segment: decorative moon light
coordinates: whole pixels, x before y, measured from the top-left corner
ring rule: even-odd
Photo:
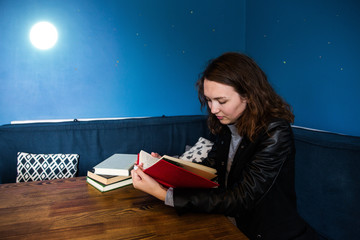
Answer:
[[[58,38],[58,34],[56,28],[51,23],[47,22],[40,22],[35,24],[32,28],[30,32],[30,40],[33,45],[37,48],[39,49],[46,50],[52,48],[56,43]]]

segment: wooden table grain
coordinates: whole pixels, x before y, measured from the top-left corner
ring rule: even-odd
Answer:
[[[165,205],[160,201],[138,190],[134,189],[132,185],[108,192],[102,193],[86,183],[86,177],[36,182],[4,184],[0,185],[0,239],[35,239],[39,240],[68,239],[202,239],[238,239],[243,240],[248,239],[224,216],[220,215],[188,213],[181,216],[177,215],[174,209]]]

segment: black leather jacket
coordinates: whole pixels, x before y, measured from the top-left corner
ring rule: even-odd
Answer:
[[[219,188],[209,189],[174,189],[174,205],[179,213],[191,211],[214,213],[220,213],[234,217],[240,230],[251,239],[316,239],[312,238],[306,223],[298,216],[296,209],[296,197],[294,185],[294,167],[295,149],[293,135],[290,124],[285,121],[281,120],[274,120],[252,143],[247,137],[243,138],[235,155],[228,177],[227,188],[225,182],[227,159],[231,138],[231,133],[227,127],[218,137],[204,164],[216,168],[218,173]]]

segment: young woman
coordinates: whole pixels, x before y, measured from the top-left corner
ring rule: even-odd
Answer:
[[[292,130],[290,124],[295,120],[290,107],[274,90],[269,83],[264,73],[252,59],[242,54],[236,53],[225,53],[209,63],[202,76],[197,83],[199,99],[203,108],[206,106],[209,114],[208,121],[209,129],[218,137],[211,151],[203,164],[217,169],[220,187],[211,189],[166,189],[142,171],[141,166],[136,170],[132,171],[133,183],[134,187],[150,194],[163,201],[168,205],[173,206],[180,212],[192,211],[224,214],[235,219],[237,227],[251,239],[272,239],[276,240],[289,239],[317,239],[316,233],[308,226],[298,214],[296,208],[296,198],[294,186],[294,166],[295,150]]]

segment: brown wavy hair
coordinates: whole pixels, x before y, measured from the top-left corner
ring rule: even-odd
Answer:
[[[209,108],[204,93],[204,80],[213,81],[231,86],[243,97],[247,98],[247,107],[236,123],[238,131],[241,136],[246,136],[252,141],[261,130],[265,129],[272,119],[277,118],[283,119],[293,124],[294,116],[291,107],[277,94],[268,81],[266,75],[256,63],[249,57],[243,54],[232,52],[227,52],[215,59],[211,60],[199,79],[196,84],[198,91],[198,95],[202,109],[206,106],[208,113],[208,126],[213,134],[217,134],[222,130],[223,126]]]

